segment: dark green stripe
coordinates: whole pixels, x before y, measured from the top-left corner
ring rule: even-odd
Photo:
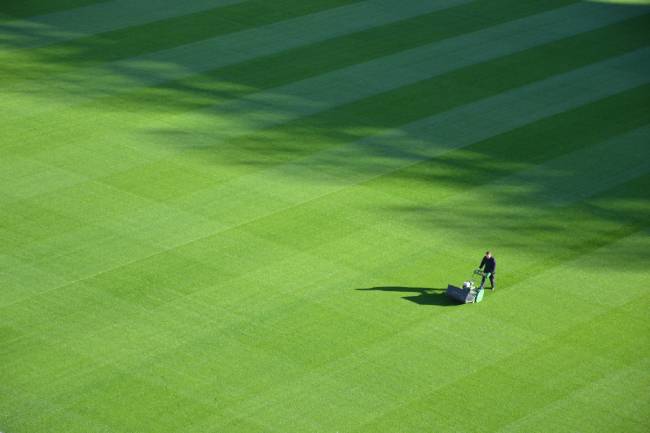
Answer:
[[[17,18],[24,18],[39,15],[63,11],[64,10],[71,9],[109,1],[107,0],[2,0],[0,3],[0,14],[5,14]]]

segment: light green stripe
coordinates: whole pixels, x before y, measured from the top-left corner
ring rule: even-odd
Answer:
[[[240,3],[246,0],[196,0],[188,1],[166,0],[115,0],[80,8],[24,19],[6,22],[0,25],[0,46],[16,48],[35,48],[105,32],[144,24],[177,16],[189,14],[219,7]]]

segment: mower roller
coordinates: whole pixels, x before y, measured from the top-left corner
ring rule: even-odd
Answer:
[[[453,285],[448,285],[446,292],[447,296],[461,303],[477,303],[483,301],[484,290],[481,284],[483,277],[489,278],[490,273],[485,273],[479,269],[474,270],[471,278],[463,283],[461,288]]]

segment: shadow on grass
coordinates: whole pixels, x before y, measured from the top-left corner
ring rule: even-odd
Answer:
[[[417,293],[417,295],[408,296],[404,296],[401,298],[421,305],[450,306],[460,305],[459,303],[455,302],[446,296],[446,289],[442,288],[419,288],[395,286],[388,286],[384,287],[360,288],[355,290],[364,291],[383,291],[390,292],[413,293]]]
[[[434,129],[414,134],[403,126],[646,46],[647,15],[459,68],[396,87],[388,86],[320,106],[319,94],[284,86],[330,72],[502,23],[508,10],[507,20],[522,19],[550,9],[549,2],[487,1],[475,2],[392,25],[379,27],[280,51],[270,50],[248,60],[205,65],[201,57],[173,56],[128,60],[132,57],[262,25],[267,18],[235,24],[265,2],[258,1],[104,33],[30,50],[26,67],[13,70],[13,65],[3,65],[4,76],[34,82],[53,76],[54,97],[107,94],[87,103],[113,119],[114,110],[181,113],[196,110],[187,118],[180,117],[134,126],[134,147],[150,141],[158,147],[170,148],[213,165],[215,172],[224,166],[266,171],[259,179],[302,185],[314,177],[327,186],[344,188],[365,182],[372,188],[387,192],[386,197],[407,196],[405,200],[351,204],[360,216],[425,230],[453,233],[455,242],[475,251],[504,238],[495,248],[546,252],[552,244],[554,263],[565,262],[648,227],[647,174],[627,180],[616,172],[600,191],[592,187],[594,164],[578,157],[600,143],[648,124],[646,105],[650,87],[633,88],[462,146],[455,142],[458,134],[447,136]],[[363,289],[412,293],[403,298],[422,305],[450,305],[441,288],[376,287]],[[18,36],[46,39],[49,31],[75,31],[72,20],[69,28],[54,29],[28,25]],[[2,2],[0,13],[22,15],[28,2]],[[582,150],[570,164],[543,164]],[[382,141],[363,141],[394,129],[401,133]],[[300,200],[318,198],[323,190],[306,188]],[[322,0],[303,7],[327,9],[339,2]],[[633,6],[593,4],[590,8],[601,11]],[[83,66],[103,66],[101,80]],[[477,221],[492,228],[489,234],[477,233]],[[4,45],[21,48],[21,39],[7,38]],[[645,153],[629,154],[629,161],[647,160]],[[68,1],[51,0],[49,9],[64,6]],[[490,207],[473,208],[477,200],[489,201]],[[285,6],[286,18],[302,13]],[[240,98],[258,93],[251,103],[241,103]],[[231,200],[214,193],[213,202]],[[227,18],[233,26],[214,25]],[[536,176],[520,176],[536,167]],[[483,24],[466,19],[481,15]],[[523,5],[520,12],[511,12],[515,4]],[[470,131],[481,126],[468,124],[463,127]],[[186,73],[167,75],[178,69]],[[537,261],[543,269],[549,262]],[[431,28],[448,29],[430,33]],[[472,212],[458,212],[472,206]]]

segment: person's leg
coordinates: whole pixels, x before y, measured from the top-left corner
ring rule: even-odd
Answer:
[[[491,285],[491,289],[494,290],[496,288],[495,285],[495,278],[494,273],[491,273],[489,278],[490,280]]]
[[[483,289],[485,284],[486,278],[486,274],[483,274],[481,282],[479,289]]]

